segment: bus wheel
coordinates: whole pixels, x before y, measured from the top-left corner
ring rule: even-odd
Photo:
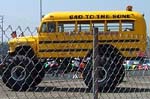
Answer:
[[[99,50],[99,56],[100,56],[98,60],[98,68],[97,66],[98,74],[98,85],[99,91],[108,91],[113,89],[119,84],[122,82],[125,74],[125,70],[123,64],[122,66],[123,62],[123,58],[121,54],[117,52],[119,51],[112,49],[110,48],[112,47],[106,48],[104,48],[104,49],[100,47]],[[90,63],[91,64],[87,64],[87,65],[83,72],[83,78],[85,83],[88,87],[89,88],[91,89],[93,85],[92,70],[92,64]]]
[[[9,60],[9,62],[8,62],[6,67],[3,73],[2,78],[3,82],[5,83],[7,87],[16,91],[25,91],[32,87],[36,86],[38,84],[42,81],[42,77],[43,78],[45,73],[41,66],[43,65],[35,65],[33,61],[28,57],[23,56],[19,55],[16,55],[16,56]]]

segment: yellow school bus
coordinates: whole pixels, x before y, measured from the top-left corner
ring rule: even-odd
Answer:
[[[41,82],[44,76],[43,63],[49,58],[55,59],[58,63],[61,69],[62,66],[64,70],[68,70],[71,60],[75,58],[79,58],[83,61],[80,61],[81,63],[86,60],[86,59],[90,59],[85,62],[85,68],[81,71],[83,74],[83,78],[86,85],[90,88],[92,88],[92,80],[93,82],[92,73],[92,64],[91,66],[92,61],[93,41],[93,33],[94,28],[98,28],[98,64],[99,64],[98,68],[98,72],[100,72],[98,76],[98,84],[100,90],[107,90],[112,89],[123,81],[124,76],[125,72],[123,65],[122,65],[125,58],[129,59],[131,58],[136,59],[144,56],[143,54],[146,50],[146,25],[145,20],[143,15],[136,11],[132,11],[132,7],[130,5],[127,10],[117,11],[82,11],[74,12],[76,11],[68,12],[56,12],[50,13],[44,16],[41,21],[40,25],[38,28],[38,35],[29,37],[18,37],[9,41],[9,54],[11,57],[12,61],[8,63],[10,66],[7,67],[10,69],[6,69],[3,75],[3,82],[10,88],[17,90],[26,90],[31,87],[35,86]],[[15,72],[11,73],[10,71],[15,68],[17,72],[21,71],[24,72],[19,74],[22,76],[15,76]],[[24,84],[26,81],[29,85]],[[31,65],[26,67],[25,65]],[[31,79],[27,79],[28,76]],[[29,71],[32,72],[34,73],[29,73]],[[41,72],[37,73],[36,71]]]
[[[98,28],[99,38],[99,43],[102,44],[110,44],[115,47],[126,57],[137,57],[139,53],[144,53],[146,49],[146,26],[145,21],[143,15],[139,14],[138,12],[128,11],[96,11],[92,12],[58,12],[50,13],[43,18],[41,22],[39,34],[40,35],[38,41],[39,39],[38,56],[41,57],[73,57],[83,57],[88,53],[89,49],[92,49],[93,35],[93,28],[96,27]],[[49,46],[49,48],[46,47]]]

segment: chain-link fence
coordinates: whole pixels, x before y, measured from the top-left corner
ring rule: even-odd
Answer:
[[[93,33],[99,33],[96,31],[85,35],[81,33],[77,34],[63,33],[40,34],[36,33],[36,29],[31,30],[29,27],[22,29],[20,26],[15,29],[10,26],[3,30],[4,36],[4,41],[1,47],[1,67],[0,94],[0,99],[33,99],[37,98],[42,99],[94,99],[98,98],[101,99],[142,99],[150,99],[150,71],[150,60],[145,53],[139,51],[143,48],[139,47],[145,47],[146,41],[144,41],[144,37],[140,35],[123,35],[109,34],[102,36],[104,37],[99,36],[93,45]]]

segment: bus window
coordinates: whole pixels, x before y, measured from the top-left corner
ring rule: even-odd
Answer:
[[[90,30],[90,22],[88,21],[80,21],[79,23],[78,21],[77,29],[78,27],[78,32],[89,32]]]
[[[43,23],[42,25],[41,32],[47,32],[47,28],[46,23]]]
[[[75,30],[75,22],[59,22],[58,25],[58,32],[74,32]]]
[[[64,32],[73,32],[75,29],[75,24],[64,24]]]
[[[99,33],[100,32],[104,32],[104,21],[93,21],[92,24],[92,26],[98,28]]]
[[[47,24],[48,28],[48,32],[56,32],[56,27],[55,23],[49,23]]]
[[[122,31],[134,31],[134,21],[122,21]]]
[[[115,32],[119,31],[119,21],[108,21],[107,24],[107,31],[111,31],[114,32],[117,31]]]
[[[58,32],[64,32],[64,28],[63,24],[59,24],[58,27]]]

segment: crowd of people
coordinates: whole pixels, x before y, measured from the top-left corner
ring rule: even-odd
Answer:
[[[78,78],[82,78],[82,73],[85,67],[87,62],[89,59],[84,60],[86,59],[77,58],[73,58],[67,66],[66,68],[69,70],[68,73],[68,77],[70,78],[77,79]],[[48,72],[53,76],[58,77],[60,75],[63,77],[65,73],[65,70],[64,69],[60,69],[60,64],[54,59],[47,59],[47,61],[44,65],[46,69],[47,67]]]

